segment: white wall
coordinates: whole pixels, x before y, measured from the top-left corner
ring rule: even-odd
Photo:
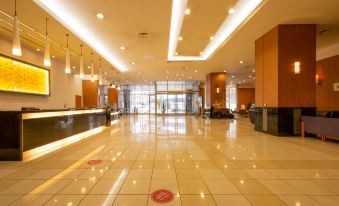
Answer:
[[[68,108],[75,108],[75,95],[82,95],[82,84],[81,80],[73,75],[66,75],[64,72],[64,63],[61,61],[55,60],[51,58],[52,63],[52,67],[50,69],[51,96],[37,96],[31,95],[10,93],[6,93],[0,92],[0,110],[20,110],[22,106],[32,106],[37,107],[43,109],[60,109],[64,108],[64,104],[66,104]],[[23,48],[22,53],[22,57],[18,58],[27,62],[44,67],[43,64],[43,51],[38,52]],[[11,57],[11,48],[12,42],[0,36],[0,53]]]
[[[324,48],[320,49],[317,50],[317,61],[320,60],[334,56],[339,54],[339,43],[335,44],[334,44]]]

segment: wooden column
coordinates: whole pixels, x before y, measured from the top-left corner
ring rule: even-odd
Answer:
[[[83,100],[83,107],[98,107],[98,94],[99,84],[97,80],[93,82],[89,80],[83,80],[82,82]]]
[[[220,73],[211,73],[207,74],[206,78],[205,93],[205,104],[208,109],[210,107],[217,103],[225,104],[226,98],[226,73],[222,72],[218,72]]]
[[[119,95],[119,91],[115,88],[108,88],[108,104],[111,106],[113,106],[115,103],[118,107],[119,102],[119,98],[118,100]]]
[[[256,78],[255,100],[257,108],[256,129],[260,131],[266,130],[265,132],[276,135],[295,135],[299,132],[300,128],[299,116],[307,114],[312,116],[315,112],[315,86],[316,50],[316,25],[307,24],[309,25],[279,25],[265,34],[255,42]],[[295,62],[300,62],[300,72],[296,73],[294,67]]]

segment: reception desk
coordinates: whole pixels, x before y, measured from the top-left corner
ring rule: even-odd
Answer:
[[[41,156],[46,153],[62,147],[89,136],[95,133],[102,131],[106,123],[106,113],[105,109],[84,109],[80,110],[50,110],[28,111],[0,111],[0,161],[19,160],[29,160]]]

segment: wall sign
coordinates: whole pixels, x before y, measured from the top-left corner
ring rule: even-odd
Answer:
[[[50,71],[47,69],[10,57],[2,55],[0,55],[0,92],[9,92],[30,94],[39,95],[50,96]]]
[[[333,86],[333,90],[335,91],[339,91],[339,83],[334,83]]]

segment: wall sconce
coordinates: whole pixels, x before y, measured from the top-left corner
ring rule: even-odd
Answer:
[[[220,90],[219,86],[217,86],[216,91],[219,95],[220,92]]]
[[[322,76],[318,74],[317,73],[315,77],[316,79],[316,85],[321,85],[322,84],[322,80],[323,80]]]
[[[300,62],[298,61],[296,62],[294,62],[294,72],[295,74],[299,74],[300,72]]]

